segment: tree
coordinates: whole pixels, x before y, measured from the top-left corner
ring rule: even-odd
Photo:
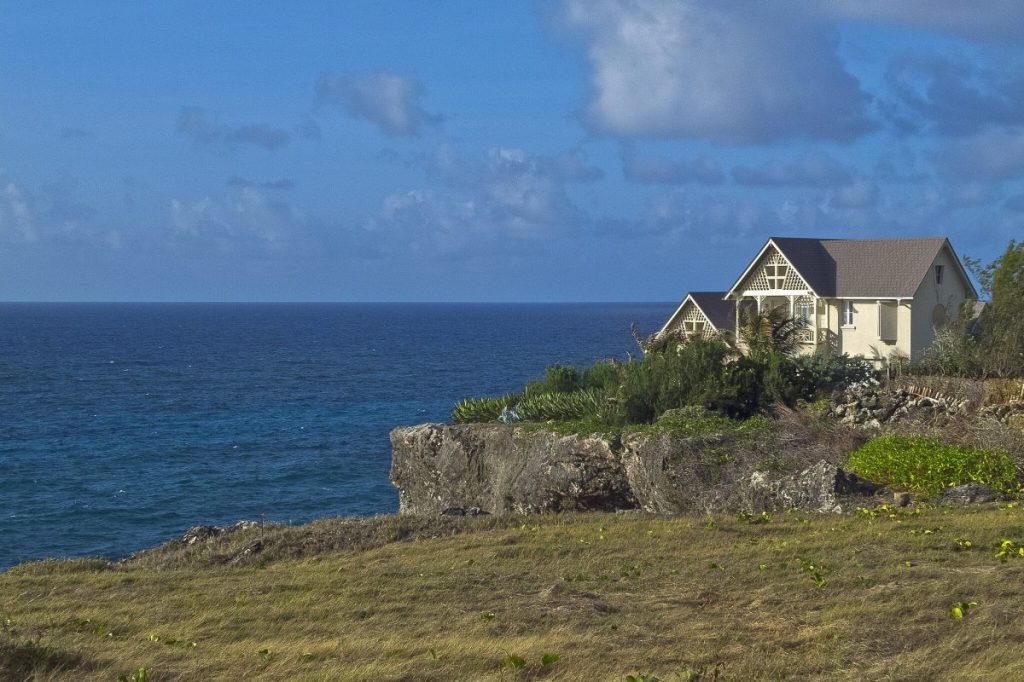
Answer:
[[[1011,240],[1004,254],[987,267],[991,274],[990,285],[991,303],[981,326],[981,338],[987,373],[999,376],[1024,376],[1024,244]]]
[[[751,357],[762,359],[774,355],[793,357],[799,352],[803,334],[807,329],[807,323],[801,319],[789,316],[782,308],[766,307],[758,311],[750,308],[742,310],[739,328],[739,338]]]

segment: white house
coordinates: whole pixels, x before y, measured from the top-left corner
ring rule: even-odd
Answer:
[[[688,295],[659,332],[735,334],[742,307],[783,307],[789,315],[803,319],[808,324],[802,344],[804,352],[813,352],[826,343],[836,351],[881,361],[900,354],[916,359],[933,340],[937,329],[958,312],[964,300],[979,298],[976,290],[947,238],[853,240],[773,237],[769,239],[726,292],[697,292]]]

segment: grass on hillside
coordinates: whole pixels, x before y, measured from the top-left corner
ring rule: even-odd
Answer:
[[[258,528],[215,539],[209,546],[171,546],[115,568],[98,561],[40,562],[0,573],[0,680],[129,680],[145,669],[145,680],[625,680],[627,675],[664,680],[1004,680],[1024,678],[1024,622],[1019,616],[1024,597],[1024,510],[1011,504],[973,509],[877,510],[843,516],[809,516],[793,512],[772,517],[653,518],[632,514],[504,518],[332,520],[298,527],[266,529],[260,550],[231,565],[224,562],[261,538]]]

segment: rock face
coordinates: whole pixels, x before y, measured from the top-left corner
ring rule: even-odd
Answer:
[[[883,489],[852,474],[848,474],[839,467],[826,461],[820,462],[792,476],[774,479],[764,472],[753,472],[747,488],[750,496],[748,507],[755,510],[768,510],[777,511],[789,508],[805,509],[823,513],[839,513],[845,511],[850,502],[862,497],[878,494]]]
[[[401,513],[438,514],[450,509],[474,507],[489,513],[515,512],[526,513],[597,509],[608,510],[636,508],[636,501],[629,488],[622,462],[608,441],[598,438],[562,437],[552,432],[502,425],[426,425],[392,430],[391,437],[393,452],[391,479],[398,489]]]
[[[628,434],[620,440],[596,436],[560,435],[540,428],[495,424],[450,425],[428,424],[392,430],[393,455],[391,478],[399,493],[401,513],[433,515],[473,509],[475,513],[528,513],[590,510],[637,510],[667,514],[688,512],[769,511],[790,507],[822,511],[842,511],[849,497],[873,494],[875,489],[824,460],[791,476],[777,476],[730,465],[728,454],[707,440],[698,440],[670,432]]]

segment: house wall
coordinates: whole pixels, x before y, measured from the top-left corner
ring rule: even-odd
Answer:
[[[963,302],[971,292],[960,274],[958,265],[950,254],[949,250],[944,248],[939,253],[915,294],[911,325],[911,357],[915,360],[919,359],[922,353],[934,341],[933,314],[937,304],[945,307],[948,319],[953,319],[958,313]],[[943,284],[937,285],[935,281],[934,266],[940,264],[944,266]]]
[[[860,356],[871,359],[888,359],[893,352],[897,351],[909,355],[911,351],[912,329],[912,309],[909,301],[901,302],[896,311],[896,338],[893,342],[882,341],[879,337],[878,314],[878,302],[871,300],[854,300],[855,312],[853,327],[842,327],[842,300],[831,299],[826,302],[828,309],[828,331],[838,336],[839,342],[838,351],[853,356]]]

